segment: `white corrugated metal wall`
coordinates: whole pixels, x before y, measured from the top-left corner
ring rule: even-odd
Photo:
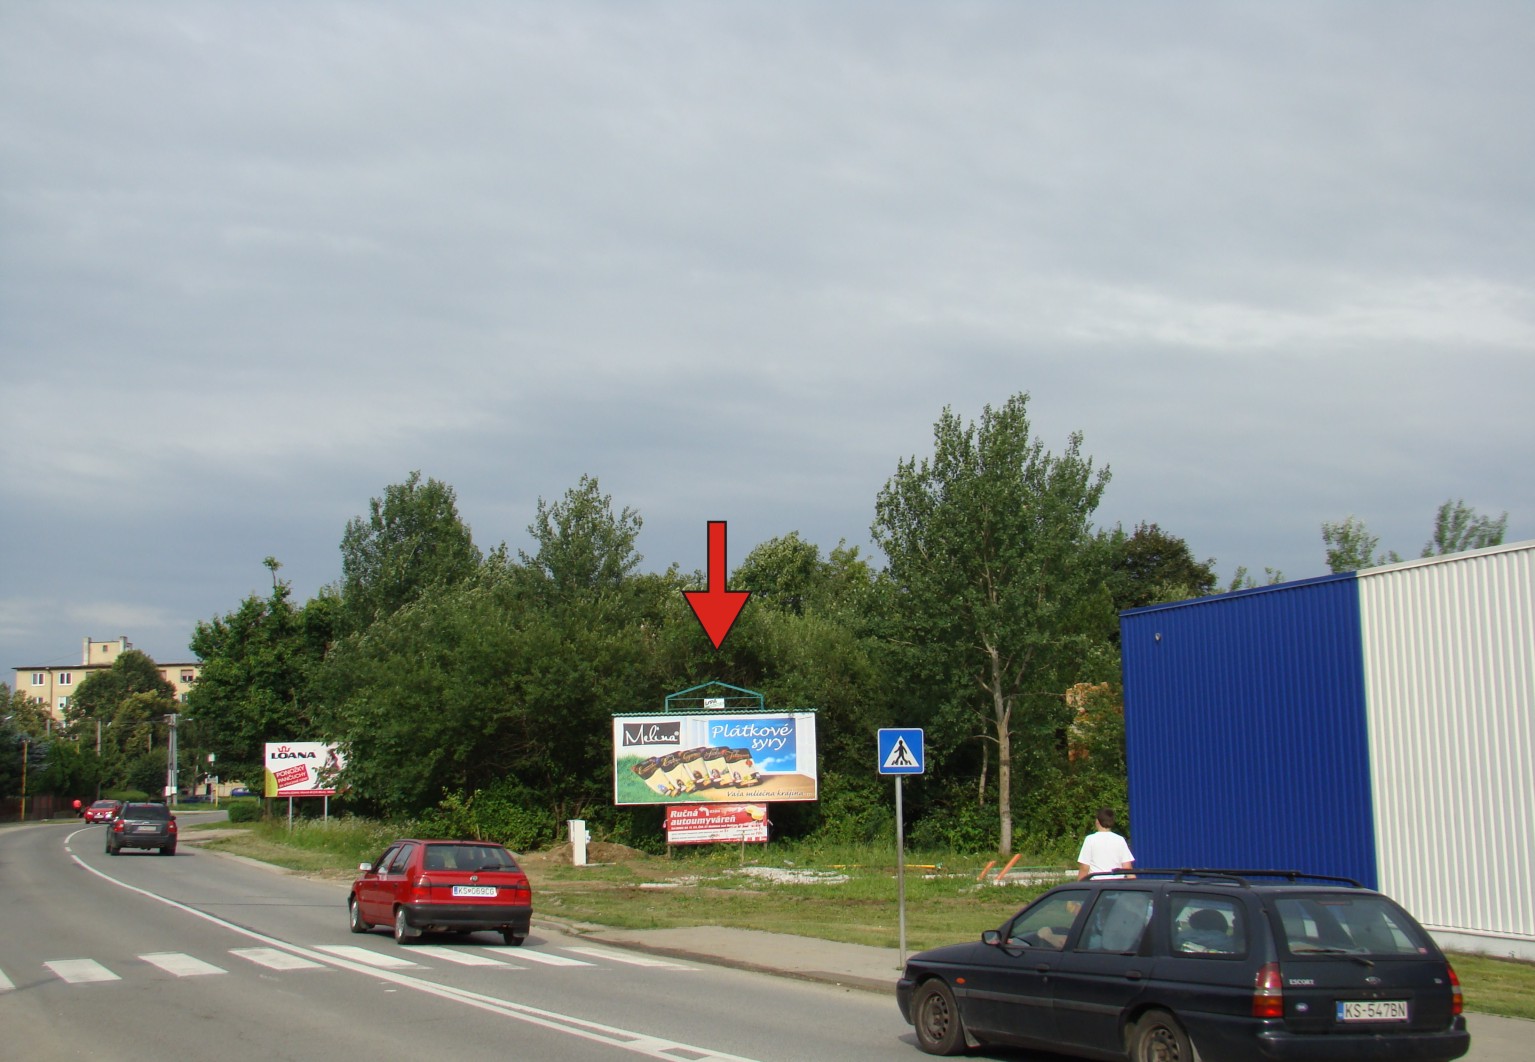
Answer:
[[[1535,541],[1367,570],[1358,574],[1379,886],[1402,903],[1447,945],[1535,960]]]

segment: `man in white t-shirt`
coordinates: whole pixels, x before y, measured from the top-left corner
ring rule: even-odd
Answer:
[[[1132,870],[1134,858],[1125,839],[1114,831],[1115,817],[1111,808],[1101,808],[1096,815],[1096,831],[1085,839],[1078,857],[1079,881],[1092,874]]]

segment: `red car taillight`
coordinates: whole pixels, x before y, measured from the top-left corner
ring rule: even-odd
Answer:
[[[114,821],[112,828],[113,832],[122,833],[124,830],[124,824],[121,819]]]
[[[177,825],[176,821],[173,817],[169,822],[169,833],[173,835],[177,834]]]
[[[1284,1006],[1279,963],[1270,962],[1263,965],[1256,974],[1252,1006],[1252,1016],[1256,1018],[1284,1018]]]
[[[1452,1015],[1459,1015],[1463,1014],[1463,994],[1460,982],[1452,966],[1447,963],[1446,967],[1450,983],[1452,987]]]

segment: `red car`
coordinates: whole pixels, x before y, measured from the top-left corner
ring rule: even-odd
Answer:
[[[96,801],[83,811],[83,821],[88,822],[108,822],[115,818],[122,805],[122,801],[105,799]]]
[[[365,933],[377,925],[391,926],[397,943],[407,944],[432,931],[467,933],[475,931],[498,931],[507,945],[520,946],[528,935],[532,908],[531,885],[510,851],[501,845],[485,841],[398,839],[374,862],[361,864],[348,898],[350,928],[353,933]]]

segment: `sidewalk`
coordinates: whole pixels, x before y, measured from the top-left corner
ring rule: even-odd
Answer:
[[[663,956],[809,980],[887,994],[895,1021],[901,1021],[894,1000],[894,985],[902,970],[898,949],[846,944],[784,934],[719,927],[635,930],[550,920],[564,930],[589,940]],[[1535,1039],[1535,1021],[1468,1013],[1467,1020],[1472,1036],[1472,1048],[1464,1058],[1472,1062],[1528,1062]]]

